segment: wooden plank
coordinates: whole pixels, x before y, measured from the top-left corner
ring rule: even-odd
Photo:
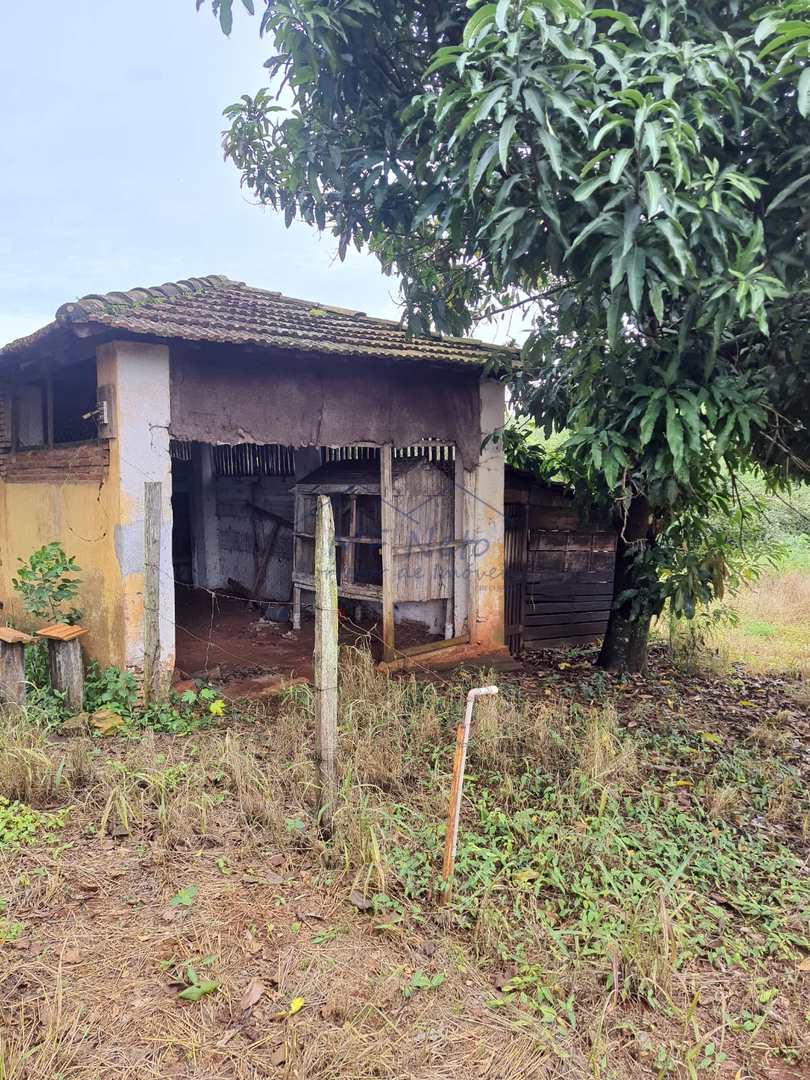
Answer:
[[[69,642],[87,633],[87,630],[77,625],[59,623],[41,629],[36,632],[36,636],[42,637],[49,640]]]
[[[534,640],[527,633],[523,647],[528,650],[536,650],[550,648],[568,648],[589,645],[600,641],[603,635],[603,630],[596,634],[572,635],[564,637]]]
[[[607,620],[609,613],[609,608],[592,608],[591,610],[578,612],[566,611],[554,613],[534,613],[528,609],[525,618],[525,625],[534,627],[547,626],[554,626],[562,624],[570,625],[589,622],[597,622],[603,619]]]
[[[542,585],[550,588],[575,586],[580,585],[595,585],[604,586],[611,585],[613,580],[613,573],[603,572],[569,572],[535,573],[531,571],[531,563],[527,575],[527,585]]]
[[[383,661],[391,661],[395,654],[395,628],[394,619],[395,585],[393,547],[396,524],[394,517],[394,497],[392,475],[392,445],[386,444],[380,448],[381,527],[382,567],[382,613]]]
[[[561,623],[550,626],[538,626],[526,625],[524,629],[524,636],[526,640],[541,640],[545,638],[565,638],[603,634],[607,625],[607,619],[599,619],[591,622],[581,622]]]
[[[160,555],[162,508],[162,483],[158,481],[147,481],[144,485],[144,613],[143,634],[144,652],[143,675],[143,692],[145,703],[153,701],[159,696],[160,673],[160,636],[159,615],[160,593]]]
[[[584,597],[567,600],[559,599],[551,601],[527,602],[526,607],[526,614],[531,615],[584,612],[595,610],[603,610],[610,611],[611,601],[609,597],[602,598]]]
[[[464,634],[454,637],[406,647],[397,650],[398,656],[416,656],[431,653],[451,647],[468,644],[470,640],[469,634]]]
[[[32,642],[35,639],[30,635],[11,627],[0,627],[0,642],[8,644],[24,644]]]

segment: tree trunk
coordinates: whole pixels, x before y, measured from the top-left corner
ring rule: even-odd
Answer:
[[[642,613],[631,618],[632,601],[616,606],[614,600],[626,590],[644,588],[645,576],[633,558],[633,549],[641,540],[650,540],[650,511],[646,499],[635,499],[632,504],[617,543],[613,589],[614,603],[596,666],[612,671],[620,672],[643,673],[647,668],[648,649],[651,615]]]

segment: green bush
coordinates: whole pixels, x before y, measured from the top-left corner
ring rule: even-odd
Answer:
[[[131,717],[137,701],[137,684],[133,675],[114,666],[102,669],[93,660],[88,667],[85,686],[85,708],[89,713],[99,709],[108,709],[126,719]]]
[[[80,579],[75,576],[80,570],[74,557],[68,557],[60,543],[56,541],[45,545],[35,551],[27,560],[19,559],[20,564],[17,577],[12,579],[13,588],[21,595],[25,610],[35,617],[52,621],[63,620],[69,623],[77,623],[83,613],[76,607],[62,608],[76,597],[80,586]]]

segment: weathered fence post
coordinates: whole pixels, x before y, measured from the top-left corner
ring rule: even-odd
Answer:
[[[314,665],[316,754],[319,817],[321,830],[326,837],[331,836],[337,793],[337,717],[338,695],[337,681],[338,663],[338,611],[334,521],[330,498],[321,494],[317,500],[315,535],[315,632]]]
[[[34,640],[31,636],[10,627],[1,627],[0,632],[0,703],[24,704],[26,694],[26,684],[24,662],[24,645]]]

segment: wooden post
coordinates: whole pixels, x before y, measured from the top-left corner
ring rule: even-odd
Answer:
[[[24,704],[26,693],[26,684],[24,662],[24,645],[34,639],[30,636],[13,628],[4,627],[0,629],[0,704],[8,703],[20,705]]]
[[[395,628],[394,624],[395,582],[393,547],[395,531],[392,470],[392,448],[389,443],[380,447],[381,532],[382,571],[383,661],[388,662],[395,658]]]
[[[147,481],[144,485],[144,614],[143,635],[144,651],[143,674],[143,696],[146,703],[153,701],[160,695],[160,636],[159,615],[160,593],[160,557],[162,506],[162,483],[158,481]]]
[[[322,833],[327,837],[331,836],[338,784],[337,777],[338,637],[338,614],[335,533],[331,502],[328,496],[320,495],[317,499],[315,534],[315,633],[314,666],[316,752],[319,820]]]
[[[48,660],[50,680],[53,689],[63,694],[65,703],[74,713],[82,711],[84,702],[84,672],[81,648],[79,638],[87,632],[82,627],[66,624],[56,624],[37,631],[37,636],[45,638],[48,643]]]

